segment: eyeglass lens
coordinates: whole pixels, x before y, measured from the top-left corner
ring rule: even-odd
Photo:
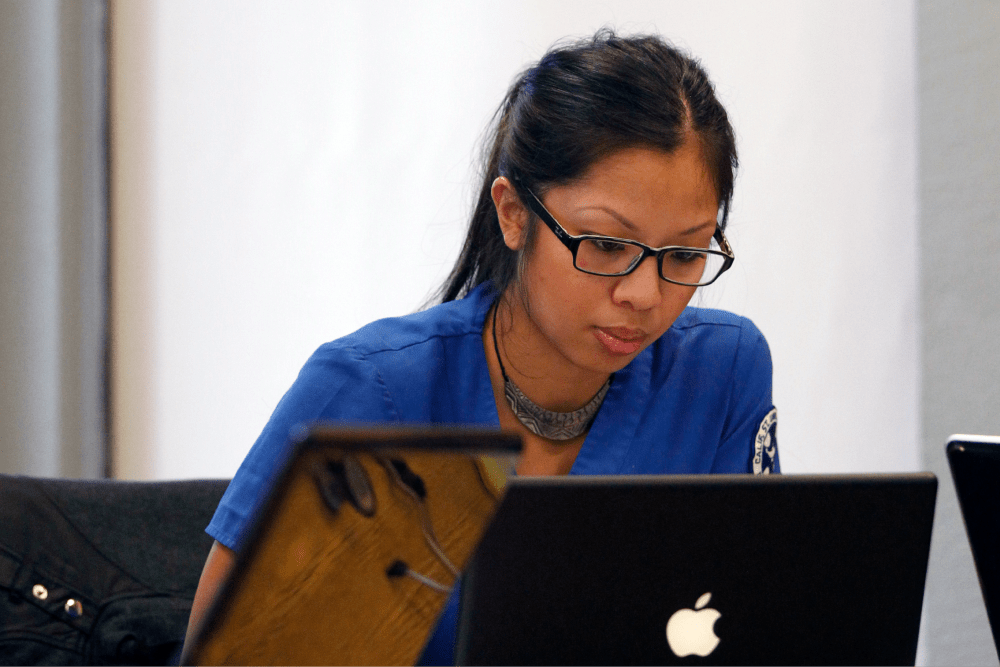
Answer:
[[[576,267],[584,271],[604,275],[618,275],[629,272],[641,256],[643,251],[640,247],[629,244],[599,239],[585,239],[580,242],[576,256]],[[725,260],[722,255],[685,248],[665,252],[661,266],[661,276],[666,280],[688,284],[701,284],[708,283],[715,279],[722,270]],[[712,249],[717,249],[713,240]]]

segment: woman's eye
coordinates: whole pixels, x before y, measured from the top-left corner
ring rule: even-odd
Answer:
[[[681,250],[670,253],[670,257],[674,262],[681,263],[692,263],[702,261],[706,258],[705,253],[694,251]]]
[[[592,245],[598,250],[604,253],[619,253],[624,251],[628,246],[623,243],[610,240],[591,240]]]

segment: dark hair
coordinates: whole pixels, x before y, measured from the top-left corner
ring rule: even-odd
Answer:
[[[517,76],[495,115],[480,189],[460,258],[439,293],[442,302],[454,300],[487,280],[500,295],[517,277],[519,264],[531,249],[537,224],[532,214],[521,251],[514,252],[505,245],[491,193],[492,182],[501,174],[511,179],[517,189],[527,188],[540,196],[552,186],[567,184],[582,176],[597,161],[617,151],[642,145],[672,153],[692,131],[699,141],[718,197],[723,229],[727,221],[737,163],[734,132],[706,74],[698,62],[655,35],[620,37],[606,28],[588,39],[551,48],[538,63]]]

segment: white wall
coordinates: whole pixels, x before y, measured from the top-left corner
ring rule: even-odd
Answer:
[[[919,467],[914,12],[911,1],[794,2],[591,2],[523,1],[498,4],[453,2],[119,2],[113,2],[113,166],[114,440],[117,474],[125,479],[230,476],[312,349],[375,318],[413,311],[445,276],[458,251],[471,198],[477,139],[512,77],[558,38],[612,25],[623,31],[659,31],[698,56],[710,71],[736,126],[742,163],[729,236],[739,259],[727,278],[701,295],[701,303],[746,313],[760,325],[773,349],[782,463],[788,472],[914,470]]]

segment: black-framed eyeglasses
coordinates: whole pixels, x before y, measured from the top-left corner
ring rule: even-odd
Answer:
[[[624,276],[632,272],[648,257],[652,256],[656,258],[659,274],[663,280],[676,284],[688,286],[704,286],[712,283],[733,264],[735,256],[721,228],[717,226],[709,249],[681,246],[669,246],[653,248],[633,240],[588,234],[576,236],[570,234],[559,224],[534,193],[522,186],[521,190],[528,194],[527,203],[533,212],[552,230],[555,235],[573,254],[575,268],[585,273],[602,276]]]

